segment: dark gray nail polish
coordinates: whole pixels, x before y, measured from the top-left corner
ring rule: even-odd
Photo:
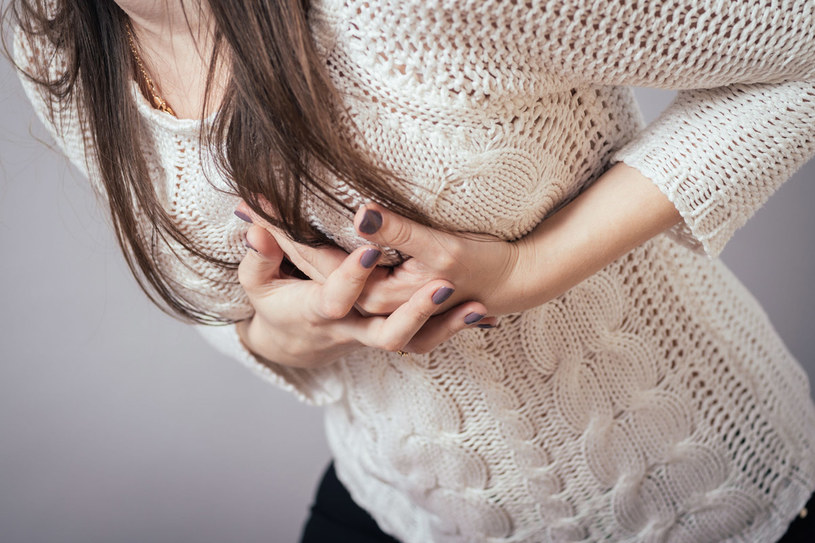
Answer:
[[[382,216],[378,211],[372,210],[366,210],[360,223],[359,227],[359,231],[365,234],[374,234],[382,227]]]
[[[463,322],[467,325],[473,324],[479,321],[485,317],[485,315],[476,312],[472,312],[466,315]]]
[[[248,223],[253,223],[251,217],[240,211],[235,209],[234,213],[237,217],[244,221]]]
[[[382,254],[380,250],[374,249],[367,249],[362,255],[360,259],[360,263],[364,268],[368,269],[374,266],[376,262],[380,256]]]
[[[453,293],[454,289],[447,287],[442,287],[436,290],[432,296],[432,300],[435,305],[440,305],[446,301]]]
[[[495,328],[495,325],[489,324],[478,324],[477,327],[483,329],[490,329]]]

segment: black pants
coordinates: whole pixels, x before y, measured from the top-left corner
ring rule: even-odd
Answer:
[[[316,497],[302,535],[301,543],[400,543],[381,531],[375,521],[361,508],[354,503],[348,492],[337,478],[332,462],[326,471],[319,486]]]
[[[395,539],[382,532],[372,518],[362,509],[353,502],[348,492],[337,478],[332,463],[326,471],[318,489],[316,498],[311,510],[311,514],[304,528],[301,543],[400,543]],[[806,506],[809,513],[803,518],[797,516],[786,533],[778,543],[815,543],[815,493]]]

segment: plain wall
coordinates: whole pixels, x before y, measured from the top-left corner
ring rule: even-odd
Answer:
[[[159,312],[143,296],[128,273],[108,227],[84,179],[37,139],[47,140],[6,61],[0,65],[0,228],[2,304],[0,318],[0,537],[5,543],[69,542],[295,542],[316,482],[329,457],[322,433],[320,411],[301,404],[210,349],[193,330]],[[792,351],[815,376],[815,288],[815,253],[811,237],[815,230],[815,162],[811,162],[788,182],[730,243],[722,257],[762,303]],[[664,91],[637,91],[649,119],[673,97]]]

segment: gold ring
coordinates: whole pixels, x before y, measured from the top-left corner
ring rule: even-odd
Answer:
[[[400,350],[397,351],[397,355],[398,354],[403,357],[408,356],[409,354],[408,352]]]

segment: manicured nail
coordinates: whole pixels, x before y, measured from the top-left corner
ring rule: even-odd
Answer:
[[[489,324],[478,324],[477,327],[483,329],[490,329],[495,328],[495,325]]]
[[[485,315],[476,312],[472,312],[466,315],[463,322],[467,325],[473,324],[479,321],[485,317]]]
[[[454,289],[447,287],[442,287],[436,290],[432,296],[432,300],[435,305],[440,305],[446,301],[453,293]]]
[[[360,259],[360,263],[364,268],[368,269],[374,266],[376,262],[382,253],[380,250],[374,249],[367,249],[362,255]]]
[[[366,210],[359,225],[359,231],[365,234],[374,234],[382,227],[382,216],[378,211],[372,210]]]
[[[253,223],[251,217],[240,211],[235,209],[234,213],[237,217],[244,221],[249,223]]]

